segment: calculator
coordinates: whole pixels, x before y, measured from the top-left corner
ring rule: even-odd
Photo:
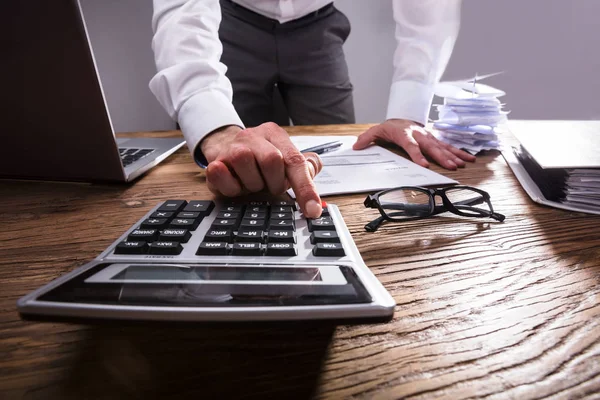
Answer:
[[[20,299],[17,305],[22,317],[28,319],[74,318],[155,321],[247,321],[336,320],[384,321],[393,318],[395,301],[364,263],[338,208],[333,204],[324,204],[322,217],[315,219],[306,219],[293,200],[256,201],[172,199],[159,203],[95,259]]]

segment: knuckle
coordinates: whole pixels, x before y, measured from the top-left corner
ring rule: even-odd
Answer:
[[[284,156],[286,164],[287,164],[293,167],[300,167],[305,165],[306,161],[305,157],[298,151],[294,149],[287,149],[289,150],[285,151],[285,156]]]
[[[252,160],[253,155],[252,150],[245,146],[235,146],[231,149],[230,156],[231,162],[235,165],[240,165],[248,163]]]
[[[284,161],[283,156],[281,152],[277,150],[267,152],[263,157],[262,163],[264,167],[271,169],[272,168],[276,168],[281,167],[284,163]]]
[[[263,127],[268,130],[273,131],[280,129],[280,128],[276,123],[272,122],[266,122],[261,125],[261,127]]]

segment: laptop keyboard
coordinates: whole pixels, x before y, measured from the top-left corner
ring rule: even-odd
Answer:
[[[127,166],[133,163],[150,154],[155,151],[154,149],[144,148],[119,148],[119,152],[122,160],[123,166]]]

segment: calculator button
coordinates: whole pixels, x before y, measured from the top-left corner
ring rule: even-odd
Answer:
[[[190,232],[186,229],[166,229],[161,232],[159,240],[162,241],[174,241],[182,243],[186,243],[191,236]]]
[[[233,233],[231,229],[210,229],[206,234],[204,238],[204,242],[232,242]]]
[[[322,212],[321,217],[329,217],[330,215],[329,211],[326,206],[325,208],[322,209]]]
[[[221,211],[228,212],[235,212],[242,213],[244,209],[244,205],[229,204],[227,205],[226,205],[221,208]]]
[[[261,256],[261,250],[260,243],[234,243],[232,250],[232,255],[255,256]]]
[[[205,216],[210,214],[214,207],[214,201],[193,200],[188,203],[183,210],[184,211],[194,212],[198,212],[202,215]]]
[[[144,241],[121,241],[115,248],[114,254],[143,254],[147,253],[148,249],[148,244]]]
[[[259,212],[266,213],[269,211],[269,207],[265,205],[248,205],[246,209],[246,212],[249,213]]]
[[[176,255],[180,254],[183,249],[182,245],[178,242],[174,241],[157,241],[159,242],[154,242],[150,244],[150,254],[161,255]]]
[[[271,204],[267,201],[250,201],[246,204],[251,207],[260,206],[267,207]]]
[[[178,218],[187,219],[196,219],[202,216],[201,215],[199,212],[192,212],[182,211],[184,212],[179,212],[176,217]]]
[[[180,210],[186,206],[187,202],[184,200],[166,200],[158,209],[158,211],[167,211],[176,212]]]
[[[295,230],[294,226],[294,222],[289,220],[272,220],[269,225],[269,229],[280,230],[294,231]]]
[[[179,228],[184,229],[195,230],[201,221],[198,219],[190,219],[176,218],[171,221],[169,227],[175,229]]]
[[[267,256],[296,256],[297,254],[296,250],[293,243],[268,243],[266,253]]]
[[[226,242],[202,242],[199,246],[198,251],[197,249],[196,255],[227,255],[228,246]]]
[[[161,211],[156,211],[150,215],[150,218],[166,218],[168,219],[173,217],[174,213],[175,212]]]
[[[162,218],[148,218],[141,223],[140,229],[162,229],[166,227],[168,223],[168,219]]]
[[[143,241],[150,242],[155,241],[158,237],[158,229],[136,229],[129,234],[127,240],[131,242],[136,241]]]
[[[216,218],[219,219],[238,219],[240,215],[241,214],[237,212],[221,211],[217,214]]]
[[[262,242],[262,238],[263,234],[262,230],[239,230],[236,237],[236,242]]]
[[[237,227],[237,225],[238,221],[234,219],[215,219],[212,224],[212,229],[232,229],[236,227]]]
[[[266,219],[267,214],[265,213],[267,212],[251,212],[247,211],[244,215],[244,219]]]
[[[321,218],[313,219],[308,219],[308,227],[309,231],[320,230],[326,230],[330,231],[335,228],[335,226],[333,220],[329,217],[319,217]]]
[[[260,229],[264,228],[265,224],[265,220],[263,219],[243,219],[240,225],[241,230],[242,229]]]
[[[279,207],[288,207],[292,208],[295,212],[296,208],[297,210],[295,201],[289,200],[281,200],[279,201],[275,201],[271,203],[274,208]]]
[[[340,243],[339,237],[336,231],[319,231],[317,230],[312,233],[310,237],[310,241],[312,244],[319,243]]]
[[[296,243],[296,239],[293,231],[277,230],[270,230],[268,233],[268,243]]]
[[[293,213],[289,212],[282,212],[280,213],[272,212],[270,216],[270,219],[273,220],[294,220]]]
[[[272,207],[271,211],[277,213],[282,213],[287,212],[292,213],[294,210],[294,208],[290,206],[276,206]]]
[[[341,243],[317,243],[313,248],[312,252],[314,256],[329,256],[340,257],[345,256],[345,253]]]

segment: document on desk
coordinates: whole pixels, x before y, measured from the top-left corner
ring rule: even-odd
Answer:
[[[322,154],[323,169],[314,179],[318,192],[322,196],[350,193],[372,192],[400,186],[437,186],[457,184],[458,182],[414,163],[405,158],[379,146],[373,145],[363,150],[353,150],[352,146],[357,138],[353,136],[292,136],[291,140],[300,150],[310,147],[334,141],[342,141],[342,146],[337,150]],[[295,198],[294,192],[290,189],[289,194]]]

